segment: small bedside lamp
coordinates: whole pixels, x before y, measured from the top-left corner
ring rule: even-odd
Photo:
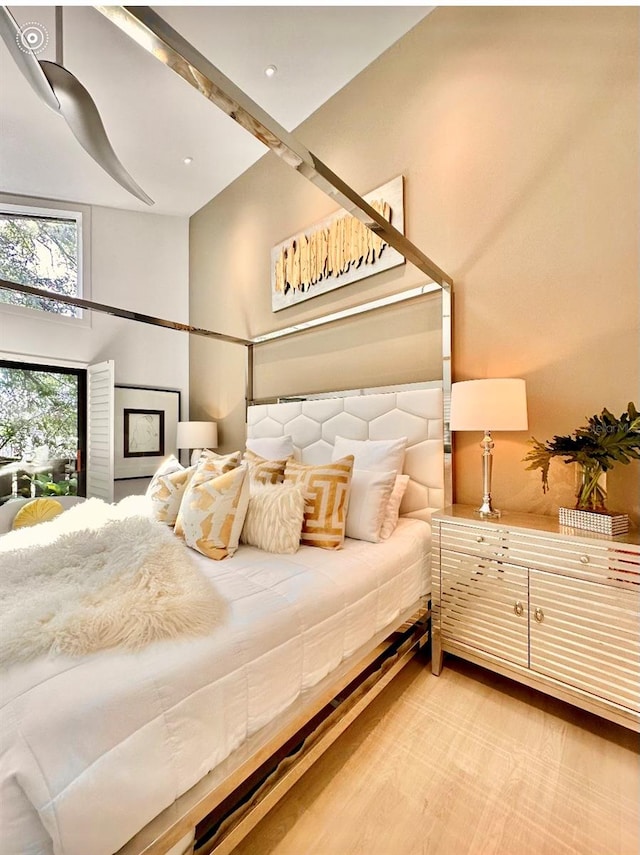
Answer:
[[[525,381],[521,379],[484,379],[459,382],[452,384],[450,427],[452,431],[474,430],[484,431],[484,438],[481,444],[483,451],[483,491],[482,504],[477,512],[483,516],[499,516],[500,512],[492,507],[491,496],[492,450],[494,446],[490,431],[509,431],[524,430],[528,428],[526,393]]]
[[[193,449],[190,461],[192,466],[196,463],[203,449],[217,447],[218,442],[217,429],[217,423],[208,421],[187,421],[178,423],[176,444],[179,449]]]

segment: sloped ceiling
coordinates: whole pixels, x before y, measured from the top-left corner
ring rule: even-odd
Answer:
[[[4,44],[0,42],[0,188],[3,192],[185,216],[195,212],[264,154],[265,148],[186,83],[141,48],[91,7],[64,6],[64,64],[86,87],[97,104],[113,146],[124,166],[156,203],[151,210],[124,191],[101,170],[76,142],[63,120],[41,102],[18,71]],[[335,7],[209,6],[185,7],[159,6],[155,10],[289,131],[300,123],[427,14],[433,7]],[[49,44],[37,57],[55,61],[54,7],[9,7],[20,25],[38,21],[49,34]],[[263,72],[270,63],[279,68],[271,80]],[[183,163],[185,157],[194,158],[189,167]]]

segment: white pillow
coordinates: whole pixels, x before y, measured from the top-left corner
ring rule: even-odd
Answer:
[[[294,448],[292,438],[289,434],[288,436],[274,437],[248,438],[246,442],[246,448],[268,460],[284,460],[294,455]]]
[[[394,485],[385,510],[380,531],[380,536],[382,540],[386,539],[392,534],[396,527],[398,522],[400,506],[411,477],[405,474],[397,474]]]
[[[354,455],[354,471],[359,469],[386,472],[393,470],[397,473],[402,473],[407,442],[407,437],[390,440],[357,440],[336,436],[333,449],[332,460],[336,460],[347,455]]]
[[[378,472],[361,469],[354,469],[351,482],[351,487],[346,524],[346,536],[350,538],[377,543],[381,540],[381,528],[384,518],[385,512],[396,478],[395,469],[387,472]]]
[[[299,548],[304,515],[305,501],[303,489],[298,484],[276,484],[254,485],[240,539],[242,543],[252,545],[267,552],[281,554],[294,554]]]

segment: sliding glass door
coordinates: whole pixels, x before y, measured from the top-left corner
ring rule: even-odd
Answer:
[[[85,495],[84,467],[86,438],[86,371],[82,370],[0,360],[0,505],[11,498],[47,495]]]

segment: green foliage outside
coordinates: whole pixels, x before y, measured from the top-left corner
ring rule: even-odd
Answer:
[[[77,449],[78,380],[76,376],[15,368],[0,367],[0,461],[7,458],[7,451],[18,449],[21,453],[26,449],[44,445],[48,446],[50,458],[75,458]]]
[[[77,296],[78,259],[77,238],[78,227],[75,220],[50,220],[31,217],[3,216],[0,212],[0,278],[72,296]],[[70,306],[33,296],[0,289],[0,302],[36,308],[52,313],[74,317],[78,315],[78,310]]]

